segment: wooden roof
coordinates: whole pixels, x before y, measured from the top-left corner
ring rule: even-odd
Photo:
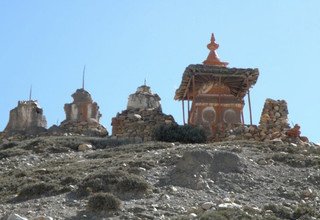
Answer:
[[[195,65],[190,65],[185,69],[180,86],[176,91],[174,99],[177,100],[184,100],[193,99],[193,84],[192,79],[194,75],[195,87],[195,91],[201,88],[203,84],[210,82],[220,82],[225,85],[229,87],[231,92],[235,97],[242,98],[246,95],[247,91],[255,84],[257,80],[259,75],[259,71],[257,68],[253,69],[251,68],[247,69],[237,68],[232,68],[213,66],[197,64]]]

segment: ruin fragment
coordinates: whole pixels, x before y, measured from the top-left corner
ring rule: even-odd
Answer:
[[[73,99],[72,103],[65,104],[64,108],[66,116],[66,119],[61,123],[60,128],[64,130],[65,132],[69,132],[78,134],[82,134],[90,136],[104,136],[109,135],[107,131],[99,122],[102,115],[99,111],[99,107],[97,103],[92,100],[90,93],[83,89],[77,89],[75,93],[72,95]]]
[[[37,134],[46,131],[47,122],[45,117],[43,114],[43,109],[41,108],[36,100],[29,100],[27,101],[20,101],[18,102],[18,106],[10,111],[10,114],[9,121],[4,131],[4,133],[11,135],[16,134]]]

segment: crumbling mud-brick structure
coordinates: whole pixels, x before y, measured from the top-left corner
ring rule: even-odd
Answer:
[[[183,116],[183,120],[185,124],[185,101],[187,101],[187,114],[188,118],[187,123],[193,125],[197,125],[202,127],[207,131],[209,138],[215,138],[221,133],[235,125],[244,124],[243,112],[244,104],[244,97],[248,94],[249,96],[249,90],[257,81],[259,74],[258,69],[227,68],[228,63],[220,61],[215,51],[219,46],[215,41],[214,35],[212,33],[211,41],[207,46],[210,52],[206,60],[202,64],[190,65],[185,69],[180,86],[176,91],[174,99],[182,102]],[[250,114],[250,120],[252,118]]]
[[[46,131],[47,123],[45,116],[43,114],[43,109],[41,108],[36,100],[31,100],[27,101],[20,101],[18,102],[18,106],[10,111],[10,114],[9,121],[4,131],[4,133],[9,135],[18,134],[34,135],[42,132]]]
[[[91,136],[104,136],[109,135],[107,131],[99,122],[101,115],[99,111],[99,107],[97,103],[92,100],[90,93],[83,89],[77,89],[75,93],[72,95],[73,99],[73,103],[65,104],[64,108],[66,116],[66,119],[61,123],[60,127],[63,131],[77,134],[81,134]]]
[[[153,132],[156,127],[162,124],[167,124],[176,123],[174,119],[171,115],[167,115],[162,112],[160,101],[160,97],[156,94],[152,94],[150,87],[145,85],[141,85],[143,86],[138,87],[137,91],[129,96],[128,100],[127,109],[119,113],[118,113],[116,117],[112,118],[112,136],[120,138],[139,138],[144,141],[152,140]]]

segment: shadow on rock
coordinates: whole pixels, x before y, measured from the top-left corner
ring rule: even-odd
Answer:
[[[207,187],[206,179],[215,179],[220,172],[225,173],[242,173],[244,165],[236,154],[228,152],[221,151],[211,152],[203,150],[192,150],[184,153],[183,157],[179,160],[174,168],[170,171],[166,177],[160,179],[159,184],[160,186],[167,185],[173,185],[195,189],[203,189]]]

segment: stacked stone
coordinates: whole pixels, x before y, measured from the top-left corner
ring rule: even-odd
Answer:
[[[159,109],[148,110],[144,109],[129,109],[123,111],[112,119],[112,133],[114,137],[121,138],[139,138],[144,141],[149,141],[153,139],[153,132],[159,125],[164,124],[169,124],[173,123],[176,124],[175,120],[174,120],[173,116],[169,115],[163,114],[161,110]]]
[[[228,131],[227,132],[227,139],[242,139],[258,141],[278,140],[285,141],[287,138],[287,132],[290,128],[288,121],[288,109],[287,104],[285,100],[278,100],[266,99],[263,110],[261,115],[260,120],[259,126],[253,125],[240,125]]]
[[[99,136],[103,137],[108,135],[106,128],[97,122],[92,120],[93,121],[82,121],[78,122],[74,121],[67,121],[63,122],[60,126],[60,132],[66,133],[70,133],[74,134],[90,136]]]
[[[263,110],[261,115],[260,122],[258,127],[259,131],[260,139],[265,140],[263,139],[271,140],[277,138],[285,138],[285,134],[288,129],[290,128],[288,122],[288,109],[287,104],[285,100],[277,100],[267,99],[265,102]]]

